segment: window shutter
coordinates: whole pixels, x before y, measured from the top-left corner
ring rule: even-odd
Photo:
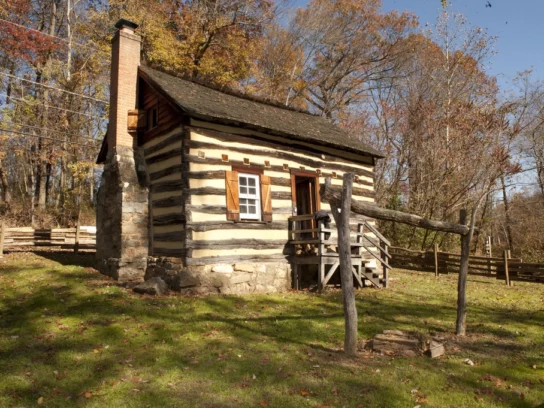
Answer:
[[[239,188],[238,171],[225,171],[226,193],[226,200],[227,220],[238,221],[240,220],[239,193]]]
[[[261,188],[261,197],[262,197],[261,201],[263,221],[270,222],[272,221],[272,203],[271,194],[272,196],[271,189],[271,180],[270,176],[266,176],[261,174],[260,176]]]

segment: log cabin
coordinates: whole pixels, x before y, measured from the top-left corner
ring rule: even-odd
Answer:
[[[339,263],[334,244],[335,229],[316,219],[316,215],[330,210],[329,204],[320,199],[319,187],[326,177],[331,177],[333,185],[341,185],[344,172],[355,173],[354,199],[374,202],[374,165],[382,154],[359,140],[350,138],[343,130],[321,117],[239,95],[222,91],[159,71],[140,63],[140,38],[135,32],[136,24],[120,19],[112,44],[112,60],[109,125],[97,161],[104,169],[97,199],[97,257],[100,271],[121,281],[136,282],[156,276],[164,278],[171,288],[187,293],[240,293],[273,292],[301,286],[304,274],[322,286],[331,280]],[[354,217],[352,229],[355,233],[353,255],[354,277],[362,285],[369,282],[379,286],[386,276],[377,276],[371,265],[380,259],[380,235],[368,220]]]

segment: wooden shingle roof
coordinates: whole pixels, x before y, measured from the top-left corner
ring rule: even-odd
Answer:
[[[180,78],[165,73],[146,66],[140,66],[140,75],[155,88],[166,95],[187,115],[194,118],[222,124],[238,126],[295,139],[380,158],[384,155],[361,141],[351,138],[340,128],[322,117],[277,106],[226,93]]]

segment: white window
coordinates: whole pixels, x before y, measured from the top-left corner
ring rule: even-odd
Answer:
[[[259,180],[259,175],[253,174],[239,173],[239,195],[240,219],[260,220],[261,218],[260,191]]]

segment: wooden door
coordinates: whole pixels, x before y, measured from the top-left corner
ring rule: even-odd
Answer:
[[[320,209],[319,196],[319,185],[317,176],[297,173],[291,175],[292,180],[291,180],[293,203],[293,215],[302,215],[313,214]],[[316,225],[315,220],[303,221],[299,229],[313,229]],[[317,234],[308,234],[311,236],[315,236]]]

